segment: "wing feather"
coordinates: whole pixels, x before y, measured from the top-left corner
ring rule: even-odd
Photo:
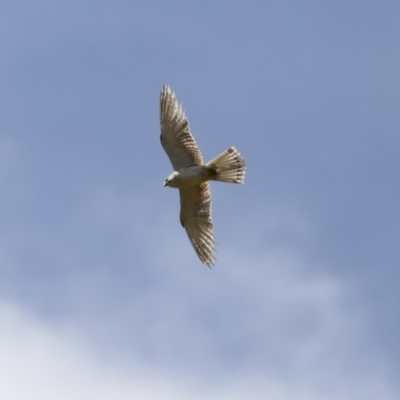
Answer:
[[[175,95],[168,85],[164,85],[160,98],[160,107],[161,143],[168,156],[175,171],[178,171],[182,168],[195,165],[203,165],[203,160],[202,155],[193,137],[190,132],[189,124],[181,105],[178,102]]]
[[[191,243],[200,260],[205,264],[211,268],[215,260],[215,242],[213,228],[213,224],[211,216],[211,194],[209,184],[206,181],[198,186],[193,186],[188,188],[180,189],[180,199],[181,205],[180,218],[182,226],[184,227]]]

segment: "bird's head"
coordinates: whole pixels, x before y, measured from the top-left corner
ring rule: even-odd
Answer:
[[[164,187],[167,186],[171,187],[175,187],[176,189],[178,181],[179,173],[175,171],[164,180]]]

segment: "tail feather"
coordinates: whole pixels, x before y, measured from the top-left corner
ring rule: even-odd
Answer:
[[[245,162],[238,151],[232,146],[205,165],[215,170],[216,174],[212,179],[213,180],[240,184],[244,183],[245,173]]]

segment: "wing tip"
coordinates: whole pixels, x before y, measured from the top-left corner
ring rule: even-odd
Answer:
[[[170,88],[169,84],[165,83],[164,82],[162,89],[163,91],[168,90],[170,90]]]
[[[179,108],[179,105],[176,96],[174,92],[169,85],[165,83],[162,88],[160,95],[160,99],[161,109],[165,108],[169,108],[171,104],[173,106],[171,107]]]
[[[203,262],[210,270],[214,270],[213,269],[215,266],[215,261],[217,260],[213,259],[212,261],[203,261]]]

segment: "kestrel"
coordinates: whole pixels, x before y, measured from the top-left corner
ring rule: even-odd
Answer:
[[[185,229],[192,245],[200,260],[211,268],[215,261],[215,244],[211,211],[211,193],[208,181],[212,180],[239,184],[244,183],[245,171],[245,163],[239,152],[232,146],[205,165],[203,161],[202,155],[190,131],[189,124],[184,112],[175,95],[168,85],[164,85],[160,98],[160,107],[161,143],[171,162],[174,172],[164,180],[164,186],[180,189],[180,222]]]

